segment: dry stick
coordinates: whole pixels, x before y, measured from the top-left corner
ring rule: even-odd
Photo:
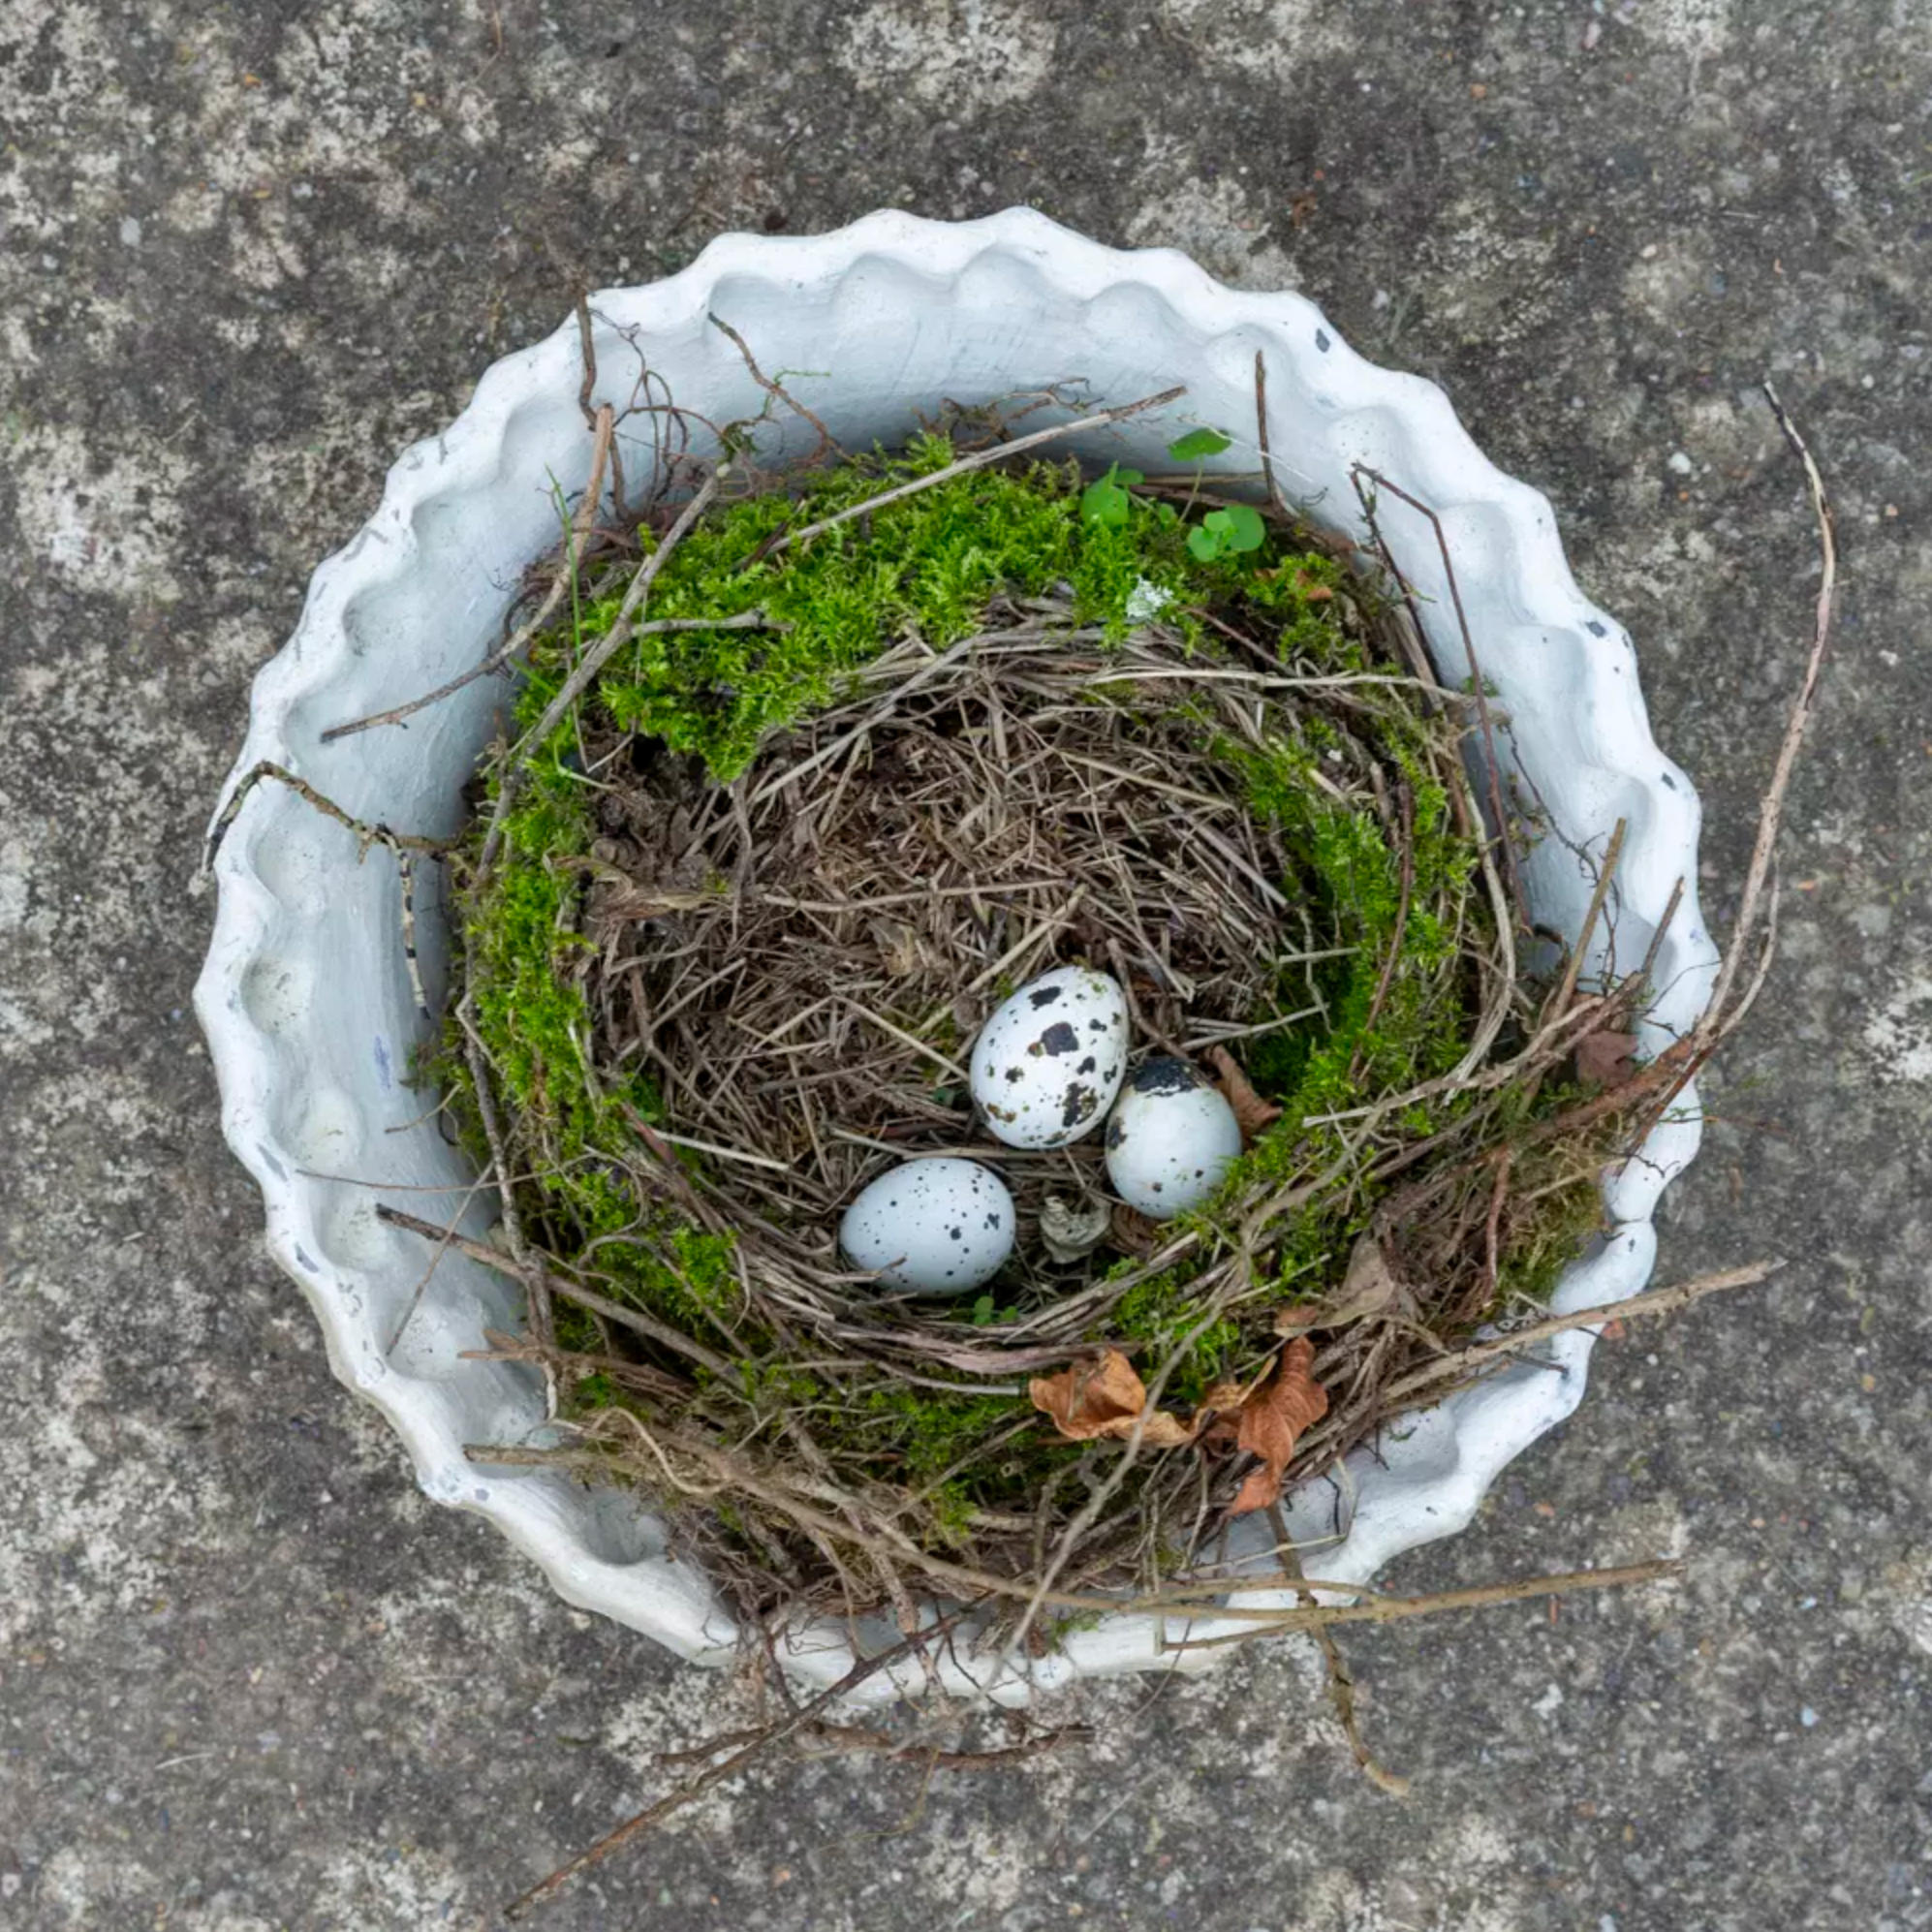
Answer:
[[[1621,816],[1616,822],[1603,860],[1585,918],[1571,954],[1551,1011],[1560,1015],[1568,1010],[1579,979],[1585,954],[1594,935],[1595,927],[1604,911],[1626,838],[1628,822]],[[1607,956],[1607,970],[1615,970],[1612,954]]]
[[[321,735],[326,742],[381,726],[396,724],[450,697],[474,682],[503,668],[545,626],[555,608],[554,600],[549,601],[494,654],[436,689],[392,709],[329,729]],[[721,618],[656,619],[634,627],[632,638],[691,631],[785,630],[791,626],[772,621],[759,608]]]
[[[1475,1344],[1441,1357],[1390,1386],[1384,1393],[1389,1407],[1419,1390],[1481,1365],[1510,1356],[1524,1348],[1575,1328],[1605,1324],[1612,1320],[1673,1312],[1717,1292],[1761,1283],[1785,1265],[1781,1259],[1747,1264],[1658,1290],[1646,1291],[1620,1302],[1605,1303],[1559,1317],[1548,1318],[1486,1342]]]
[[[1411,1793],[1411,1781],[1386,1769],[1369,1750],[1361,1734],[1355,1702],[1354,1680],[1330,1628],[1323,1624],[1312,1633],[1324,1661],[1330,1699],[1359,1769],[1378,1787],[1391,1796],[1406,1797]],[[1304,1575],[1279,1502],[1268,1505],[1266,1514],[1285,1567],[1298,1579]],[[1297,1585],[1297,1595],[1308,1607],[1318,1607],[1315,1596],[1304,1580]]]
[[[419,1013],[427,1017],[430,1010],[421,975],[416,938],[414,881],[414,857],[408,851],[397,849],[394,854],[399,876],[402,947],[415,1005]]]
[[[1650,986],[1657,960],[1685,895],[1687,882],[1680,876],[1674,883],[1664,911],[1658,921],[1636,976],[1638,985]]]
[[[923,1645],[958,1626],[977,1606],[967,1605],[908,1636],[871,1659],[860,1660],[834,1684],[758,1733],[751,1741],[640,1812],[512,1902],[505,1910],[506,1918],[516,1919],[622,1848],[809,1726],[849,1693],[886,1667],[920,1651]]]
[[[462,1238],[453,1225],[442,1230],[428,1264],[416,1284],[408,1303],[393,1328],[385,1352],[386,1357],[392,1355],[414,1318],[422,1298],[446,1253]],[[487,1182],[480,1175],[471,1185],[457,1210],[458,1214],[466,1212],[471,1201]],[[379,1203],[376,1210],[378,1218],[383,1218],[383,1206]]]
[[[1355,465],[1364,476],[1427,517],[1435,534],[1472,681],[1472,690],[1487,759],[1490,800],[1496,821],[1495,835],[1503,854],[1510,878],[1512,900],[1519,912],[1525,904],[1502,794],[1501,769],[1482,670],[1463,605],[1443,524],[1437,513],[1419,499],[1367,466]]]
[[[1809,449],[1786,411],[1772,384],[1767,380],[1762,386],[1779,427],[1803,465],[1821,545],[1822,571],[1816,611],[1814,639],[1801,686],[1791,714],[1760,817],[1759,828],[1740,904],[1735,929],[1739,943],[1751,931],[1773,860],[1783,805],[1808,719],[1828,639],[1836,577],[1835,522],[1824,484]],[[1722,1012],[1738,969],[1741,948],[1735,943],[1726,957],[1711,998],[1711,1012]]]
[[[264,761],[255,765],[235,789],[209,832],[203,855],[202,871],[207,873],[219,844],[254,787],[263,778],[273,777],[294,791],[313,807],[352,831],[358,840],[358,863],[373,843],[389,848],[397,864],[400,893],[401,944],[414,1003],[419,1013],[427,1015],[429,1011],[416,941],[415,893],[415,857],[445,857],[452,848],[433,841],[397,833],[384,825],[356,819],[296,775],[273,762]]]
[[[466,687],[470,683],[499,670],[551,620],[580,561],[583,541],[602,492],[603,474],[610,447],[614,419],[609,404],[597,411],[590,478],[574,522],[570,547],[540,608],[499,649],[450,682],[408,703],[324,731],[320,740],[326,743],[384,725],[396,724]],[[595,379],[593,374],[586,374],[586,384]]]
[[[544,1271],[545,1290],[553,1296],[560,1295],[621,1326],[625,1326],[718,1373],[729,1376],[732,1367],[723,1356],[640,1311],[609,1299],[566,1277]],[[456,1231],[380,1202],[376,1209],[378,1219],[437,1242],[445,1242],[470,1259],[513,1278],[521,1278],[514,1261],[489,1245],[460,1235]]]
[[[1267,498],[1271,506],[1288,514],[1289,511],[1278,487],[1272,465],[1266,400],[1266,370],[1263,351],[1257,350],[1255,357],[1255,395],[1261,473]]]
[[[596,428],[599,416],[608,411],[610,405],[605,405],[602,411],[593,412],[591,400],[597,381],[597,367],[591,315],[588,304],[587,292],[580,287],[576,300],[575,311],[579,332],[580,355],[583,370],[578,398],[579,407],[588,424]]]
[[[365,821],[354,817],[286,767],[272,761],[263,760],[250,769],[235,787],[208,833],[204,845],[201,869],[205,875],[221,842],[248,797],[261,780],[272,777],[302,797],[307,804],[355,833],[363,855],[371,845],[382,844],[397,855],[405,851],[440,859],[454,849],[452,844],[396,832],[382,823]]]
[[[1170,1651],[1203,1649],[1249,1641],[1267,1635],[1287,1635],[1341,1624],[1377,1624],[1582,1591],[1627,1587],[1683,1574],[1686,1565],[1678,1559],[1660,1559],[1613,1569],[1557,1574],[1498,1584],[1447,1591],[1417,1598],[1381,1597],[1356,1605],[1281,1611],[1275,1625],[1210,1638],[1182,1639],[1168,1646]],[[1356,1586],[1308,1579],[1307,1587],[1348,1590]],[[1203,1613],[1202,1622],[1228,1612]]]
[[[1440,701],[1426,693],[1441,690],[1424,645],[1420,614],[1413,589],[1401,574],[1376,514],[1375,499],[1362,481],[1367,472],[1358,465],[1349,473],[1384,571],[1400,594],[1410,621],[1406,626],[1395,622],[1396,635],[1418,682],[1426,688],[1422,702],[1426,712],[1433,713]]]
[[[470,998],[467,994],[456,1013],[465,1040],[465,1051],[495,1174],[505,1234],[516,1274],[524,1283],[528,1299],[527,1323],[535,1338],[547,1345],[554,1342],[553,1313],[546,1273],[531,1257],[524,1238],[491,1081],[491,1072],[475,1025]]]
[[[1361,1032],[1364,1039],[1372,1031],[1385,1007],[1399,962],[1411,910],[1415,874],[1414,802],[1412,792],[1405,781],[1398,792],[1402,823],[1400,891],[1395,922]],[[1352,1085],[1360,1075],[1362,1044],[1359,1041],[1350,1063],[1349,1079]]]
[[[874,512],[888,504],[1076,432],[1102,428],[1176,400],[1188,392],[1185,384],[1126,405],[1076,418],[961,458],[949,466],[882,492],[801,530],[787,534],[764,554],[773,555],[793,545],[804,543],[833,527]]]
[[[638,571],[609,631],[586,653],[535,726],[506,755],[492,819],[478,864],[479,875],[487,873],[499,850],[507,815],[520,786],[520,757],[529,746],[541,744],[593,681],[612,655],[635,636],[634,621],[657,575],[717,495],[720,484],[715,474],[706,480],[682,510],[662,542]]]

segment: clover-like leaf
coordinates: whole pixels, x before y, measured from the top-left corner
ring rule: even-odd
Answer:
[[[1265,526],[1259,513],[1245,504],[1235,504],[1213,514],[1223,519],[1224,543],[1227,549],[1238,553],[1257,550],[1265,541]]]
[[[1142,473],[1116,465],[1109,466],[1106,473],[1086,487],[1080,499],[1080,513],[1083,520],[1106,528],[1123,528],[1131,512],[1127,486],[1143,481]]]
[[[1180,462],[1194,462],[1221,452],[1231,447],[1231,438],[1211,428],[1201,427],[1188,432],[1170,444],[1168,452],[1170,457]]]
[[[1223,545],[1221,534],[1212,524],[1212,517],[1190,528],[1187,541],[1190,551],[1200,562],[1211,563],[1222,554]]]

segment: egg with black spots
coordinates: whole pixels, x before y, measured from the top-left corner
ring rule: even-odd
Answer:
[[[1057,968],[1024,984],[995,1011],[976,1040],[970,1063],[971,1095],[991,1135],[1009,1145],[1032,1150],[1070,1145],[1099,1126],[1119,1090],[1127,1060],[1128,1013],[1124,993],[1115,979],[1086,966]]]
[[[980,1163],[959,1158],[930,1157],[907,1161],[873,1179],[853,1201],[840,1221],[840,1247],[855,1268],[876,1272],[883,1288],[924,1294],[952,1294],[979,1289],[993,1277],[1013,1251],[1016,1221],[1013,1198],[1001,1177]]]
[[[1111,1185],[1122,1200],[1154,1220],[1167,1220],[1194,1208],[1214,1195],[1243,1148],[1240,1127],[1229,1102],[1204,1072],[1191,1061],[1169,1055],[1149,1060],[1130,1076],[1107,1121],[1104,1160]]]

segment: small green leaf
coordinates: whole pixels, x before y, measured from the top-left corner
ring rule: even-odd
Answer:
[[[1197,525],[1190,528],[1187,541],[1190,551],[1200,561],[1205,563],[1214,561],[1221,553],[1222,544],[1218,532],[1204,525]]]
[[[1168,453],[1173,459],[1184,462],[1196,461],[1221,452],[1231,447],[1231,439],[1215,430],[1203,427],[1188,432],[1169,445]]]
[[[1123,528],[1128,519],[1131,505],[1126,486],[1143,481],[1142,472],[1114,465],[1083,491],[1080,502],[1080,513],[1083,520],[1106,528]]]
[[[988,1325],[993,1322],[995,1311],[994,1297],[989,1293],[980,1295],[974,1304],[971,1318],[974,1325]]]
[[[1236,552],[1246,552],[1260,548],[1265,539],[1265,527],[1260,513],[1246,505],[1232,505],[1215,514],[1227,518],[1225,541],[1228,548]]]

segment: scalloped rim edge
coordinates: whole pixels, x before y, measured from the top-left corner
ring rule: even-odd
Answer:
[[[1717,962],[1696,904],[1699,804],[1688,778],[1654,745],[1626,635],[1575,586],[1546,500],[1483,458],[1436,385],[1363,361],[1299,295],[1229,291],[1177,250],[1112,250],[1022,208],[951,225],[887,210],[816,237],[719,236],[681,273],[643,288],[599,292],[597,306],[702,307],[706,292],[728,276],[824,280],[880,255],[935,278],[954,275],[986,251],[1011,251],[1082,300],[1123,281],[1147,286],[1206,334],[1247,327],[1284,340],[1287,320],[1327,331],[1334,350],[1324,374],[1354,391],[1354,406],[1387,409],[1425,446],[1448,446],[1467,504],[1500,512],[1518,545],[1517,591],[1528,621],[1590,630],[1608,649],[1589,654],[1592,702],[1616,726],[1600,761],[1638,788],[1658,814],[1653,844],[1675,854],[1667,869],[1685,883],[1667,939],[1680,957],[1662,1029],[1679,1029],[1701,1011]],[[277,806],[264,791],[249,798],[217,857],[218,906],[210,949],[194,996],[221,1089],[223,1134],[264,1193],[268,1249],[316,1308],[338,1379],[379,1406],[406,1446],[427,1493],[488,1516],[568,1602],[613,1616],[691,1660],[721,1665],[736,1653],[736,1627],[684,1578],[640,1617],[627,1566],[599,1559],[525,1491],[499,1485],[484,1502],[451,1494],[431,1474],[448,1467],[452,1444],[431,1428],[400,1374],[372,1386],[342,1357],[330,1306],[305,1262],[306,1204],[270,1130],[275,1073],[269,1043],[235,997],[275,916],[272,898],[248,860],[242,823]],[[408,569],[418,508],[489,470],[518,400],[576,361],[576,324],[569,321],[549,337],[490,366],[456,422],[399,456],[371,519],[315,573],[294,636],[253,680],[249,730],[221,799],[261,758],[293,762],[284,730],[293,704],[327,684],[350,648],[343,615],[357,594]],[[1498,1472],[1578,1404],[1596,1330],[1581,1327],[1557,1339],[1544,1369],[1515,1371],[1436,1406],[1457,1452],[1450,1466],[1410,1494],[1357,1501],[1347,1531],[1314,1566],[1336,1584],[1360,1584],[1396,1554],[1464,1527]],[[1567,1272],[1553,1305],[1570,1310],[1621,1299],[1643,1287],[1655,1256],[1654,1206],[1663,1189],[1695,1156],[1702,1120],[1693,1090],[1605,1191],[1613,1235]],[[1171,1650],[1177,1627],[1125,1614],[1070,1636],[1060,1652],[1039,1660],[966,1654],[940,1668],[943,1688],[1016,1703],[1082,1677],[1131,1670],[1205,1668],[1222,1650]],[[788,1672],[820,1689],[838,1680],[854,1660],[843,1631],[827,1628],[797,1634],[785,1660]],[[927,1671],[912,1665],[871,1680],[858,1702],[930,1690]],[[1318,1534],[1327,1506],[1318,1480],[1293,1498],[1293,1534]],[[1660,911],[1669,884],[1624,874],[1623,890]],[[1243,1626],[1207,1616],[1186,1630],[1189,1644],[1236,1634]],[[1287,1604],[1281,1592],[1243,1592],[1244,1606]],[[1621,650],[1631,673],[1610,684],[1605,655]]]

